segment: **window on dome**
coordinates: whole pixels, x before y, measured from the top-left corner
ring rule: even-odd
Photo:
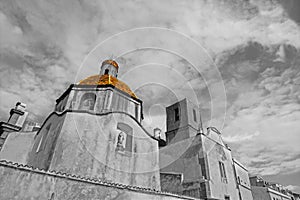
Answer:
[[[87,93],[83,95],[80,102],[79,109],[82,110],[94,110],[95,103],[96,99],[96,95],[93,93]]]
[[[107,68],[104,73],[105,75],[109,74],[109,70]]]

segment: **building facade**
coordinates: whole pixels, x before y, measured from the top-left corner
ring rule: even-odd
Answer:
[[[242,164],[232,158],[231,149],[223,142],[220,131],[213,127],[208,127],[204,133],[199,107],[188,100],[184,99],[166,108],[167,122],[166,140],[163,141],[163,133],[156,127],[151,134],[141,125],[143,118],[143,103],[126,84],[117,79],[119,67],[114,60],[106,60],[102,64],[99,74],[88,77],[69,87],[56,101],[56,106],[41,126],[27,119],[26,105],[22,103],[17,103],[15,108],[11,109],[9,118],[7,122],[0,122],[0,190],[1,198],[8,199],[138,199],[162,199],[166,200],[177,199],[236,200],[278,200],[299,199],[299,195],[282,189],[276,184],[271,184],[259,179],[249,179],[248,171]]]
[[[294,198],[289,194],[288,190],[284,189],[283,186],[282,186],[278,184],[270,183],[266,181],[261,177],[257,176],[252,176],[254,177],[250,177],[251,187],[253,198],[255,200],[291,200]]]
[[[248,199],[253,199],[252,194],[251,187],[248,170],[239,162],[235,159],[233,159],[233,163],[235,174],[237,185],[239,200]]]
[[[107,60],[102,63],[99,75],[91,76],[81,81],[77,84],[72,85],[57,99],[55,109],[47,118],[44,122],[39,131],[25,134],[19,131],[21,126],[22,117],[25,112],[19,108],[22,104],[18,105],[10,119],[5,125],[10,127],[10,133],[5,135],[5,141],[0,152],[0,159],[27,165],[31,167],[47,171],[54,171],[86,177],[94,177],[101,180],[151,189],[156,190],[160,190],[160,181],[158,148],[159,140],[145,130],[141,124],[143,118],[142,109],[142,103],[125,83],[117,79],[119,67],[115,61],[111,60]]]
[[[220,131],[213,127],[208,127],[206,133],[204,133],[201,120],[199,107],[185,99],[166,108],[167,118],[167,129],[166,134],[167,142],[167,146],[160,148],[161,184],[162,190],[174,192],[198,198],[209,199],[223,199],[227,200],[231,199],[235,200],[240,198],[247,200],[252,200],[249,181],[248,172],[243,168],[237,167],[236,170],[231,154],[231,149],[223,142]],[[244,184],[238,184],[236,173],[247,182],[247,188]],[[175,177],[182,176],[182,182],[178,185],[178,178],[171,178],[172,173]],[[169,183],[166,179],[172,180]]]

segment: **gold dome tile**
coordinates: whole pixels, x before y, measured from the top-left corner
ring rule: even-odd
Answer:
[[[79,82],[79,85],[112,85],[118,89],[126,93],[135,98],[137,98],[137,97],[125,83],[112,76],[107,74],[108,75],[95,75],[88,77],[84,79]]]

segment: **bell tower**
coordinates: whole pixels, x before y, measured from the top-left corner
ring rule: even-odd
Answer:
[[[190,101],[185,98],[185,99],[182,100],[171,105],[166,108],[167,122],[166,121],[167,127],[166,136],[167,144],[177,142],[187,138],[192,137],[198,134],[199,133],[203,133],[202,122],[200,111],[199,107]]]

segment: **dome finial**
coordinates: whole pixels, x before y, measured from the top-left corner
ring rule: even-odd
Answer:
[[[109,59],[104,61],[103,60],[102,65],[107,64],[113,65],[116,69],[117,68],[118,71],[119,67],[119,66],[117,62],[111,59]]]
[[[109,59],[108,60],[104,60],[102,63],[100,71],[100,75],[110,75],[114,77],[117,77],[118,76],[118,72],[119,66],[117,62],[113,60]]]

